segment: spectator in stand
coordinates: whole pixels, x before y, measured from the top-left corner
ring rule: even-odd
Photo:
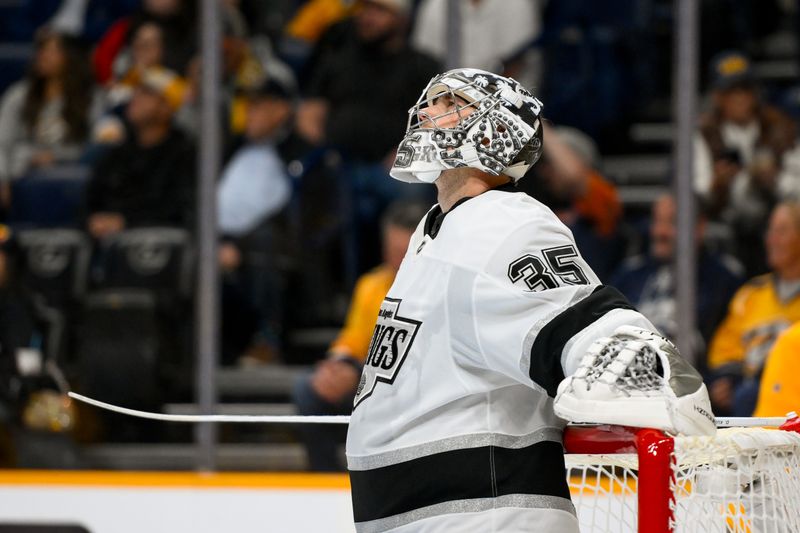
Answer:
[[[276,265],[273,220],[288,204],[292,188],[285,164],[278,150],[278,144],[286,138],[294,107],[295,88],[293,80],[269,78],[248,94],[243,143],[224,167],[217,191],[218,222],[223,239],[219,249],[219,257],[223,278],[223,362],[230,362],[245,350],[245,362],[266,362],[278,358],[282,325],[281,309],[283,284]]]
[[[770,217],[766,240],[767,260],[772,272],[753,278],[737,291],[732,300],[726,317],[712,339],[708,359],[711,383],[709,389],[712,401],[715,405],[715,413],[727,413],[736,416],[749,416],[753,412],[758,393],[758,384],[766,358],[778,336],[793,323],[800,321],[800,201],[783,201],[775,208]]]
[[[562,221],[572,231],[583,256],[601,279],[606,279],[622,259],[624,243],[617,228],[622,215],[622,206],[615,187],[596,169],[599,165],[599,153],[593,139],[577,129],[565,127],[553,127],[545,122],[544,134],[547,139],[542,159],[518,185],[519,189],[526,192],[551,208]]]
[[[178,73],[184,73],[186,68],[196,49],[197,36],[196,25],[196,2],[192,0],[143,0],[141,7],[134,13],[115,22],[101,38],[94,51],[92,61],[96,79],[103,86],[116,78],[120,78],[131,68],[130,51],[131,40],[139,26],[151,22],[159,23],[163,32],[164,54],[162,63],[166,67]]]
[[[427,211],[427,206],[419,202],[405,200],[391,204],[384,214],[381,223],[383,239],[383,263],[360,277],[353,292],[345,325],[330,347],[326,358],[320,362],[310,375],[302,377],[294,386],[293,400],[301,415],[336,415],[349,414],[352,409],[353,399],[381,304],[393,282],[407,249],[412,234]],[[344,441],[345,431],[341,428],[308,425],[301,428],[300,433],[307,450],[311,469],[317,471],[330,471],[343,470],[344,466],[338,456],[337,447]]]
[[[673,339],[677,332],[674,270],[677,230],[676,224],[677,208],[674,198],[668,194],[662,196],[653,203],[650,225],[650,248],[648,253],[628,259],[611,279],[610,284],[620,290],[636,308],[652,322],[665,335]],[[697,279],[696,310],[697,330],[692,340],[693,350],[686,356],[702,374],[706,367],[705,355],[713,334],[725,316],[729,301],[743,281],[740,276],[741,268],[727,258],[712,253],[702,246],[706,220],[702,210],[697,217],[695,236],[697,247]]]
[[[286,126],[293,113],[293,82],[280,80],[276,78],[267,78],[260,86],[248,92],[245,127],[242,146],[235,152],[225,167],[218,188],[218,208],[220,228],[223,234],[238,237],[245,235],[254,229],[265,219],[279,211],[288,201],[291,189],[285,166],[277,150],[277,142],[287,135]]]
[[[35,56],[28,75],[6,91],[0,104],[0,179],[3,205],[7,207],[10,200],[10,181],[21,177],[31,170],[44,168],[61,163],[78,161],[85,147],[91,123],[101,111],[100,99],[94,89],[84,48],[72,38],[43,28],[37,33]]]
[[[539,79],[527,79],[532,73],[541,71],[540,59],[536,56],[526,58],[536,63],[523,69],[513,68],[512,61],[523,57],[522,53],[527,50],[535,55],[539,53],[529,49],[541,32],[541,2],[537,0],[471,0],[460,3],[460,29],[461,35],[460,66],[475,68],[516,76],[527,87],[539,86]],[[447,60],[448,50],[448,26],[451,22],[448,3],[437,0],[422,0],[417,11],[411,39],[412,44],[419,50],[428,53],[443,63]]]
[[[233,142],[244,133],[249,93],[257,89],[269,73],[270,77],[279,76],[283,79],[293,79],[292,71],[274,55],[270,41],[263,36],[249,36],[247,24],[241,12],[232,4],[224,4],[222,12],[222,68],[223,72],[222,91],[222,111],[225,122],[223,128],[226,144]],[[200,73],[201,57],[195,56],[189,63],[186,72],[189,88],[186,101],[177,118],[179,126],[187,133],[193,135],[198,131],[200,111]]]
[[[354,219],[350,228],[359,241],[354,248],[359,255],[358,273],[379,261],[380,252],[374,244],[380,241],[377,232],[379,215],[393,199],[415,197],[432,198],[432,192],[424,188],[410,187],[388,177],[388,169],[393,161],[397,138],[402,135],[408,116],[405,102],[414,101],[438,68],[436,61],[410,48],[406,37],[412,0],[364,0],[355,16],[329,28],[318,43],[308,66],[308,79],[304,89],[304,98],[298,110],[296,124],[297,133],[311,144],[336,148],[343,154],[346,163],[343,176],[353,196]],[[363,120],[366,116],[374,117],[368,121]]]
[[[708,204],[712,220],[731,226],[737,255],[744,265],[748,275],[761,274],[767,270],[763,253],[753,253],[763,249],[763,236],[771,210],[781,198],[800,192],[800,176],[787,171],[791,166],[783,163],[798,156],[795,141],[797,129],[792,118],[761,100],[757,82],[747,57],[737,52],[724,52],[712,62],[711,77],[711,108],[701,115],[695,143],[695,189]]]
[[[245,117],[248,104],[247,94],[258,87],[266,75],[266,69],[265,58],[259,57],[247,34],[247,27],[239,12],[231,7],[224,9],[222,46],[223,64],[223,83],[226,99],[229,103],[229,123],[227,127],[233,135],[242,135],[245,128]]]
[[[759,417],[778,416],[785,416],[792,411],[800,413],[800,378],[798,374],[798,353],[800,353],[800,323],[796,323],[779,336],[768,356],[765,365],[759,388],[757,404],[753,416]]]
[[[134,90],[138,84],[141,73],[149,69],[162,66],[164,57],[164,37],[162,27],[157,22],[145,22],[131,31],[131,38],[129,62],[129,67],[121,76],[110,81],[107,99],[107,105],[111,107],[126,104],[130,99]]]
[[[95,165],[87,189],[87,229],[92,236],[99,239],[129,227],[153,225],[166,225],[190,227],[194,193],[195,161],[194,148],[185,135],[173,126],[173,116],[183,100],[184,82],[179,76],[165,69],[151,69],[142,73],[140,81],[124,113],[131,128],[131,134],[121,144],[110,149]]]
[[[92,143],[86,158],[91,164],[100,158],[109,147],[121,143],[129,134],[129,125],[125,118],[125,109],[140,81],[142,73],[150,69],[161,68],[164,54],[163,29],[157,22],[145,22],[133,30],[130,48],[130,66],[125,72],[108,83],[104,101],[104,115],[93,124],[91,137]]]

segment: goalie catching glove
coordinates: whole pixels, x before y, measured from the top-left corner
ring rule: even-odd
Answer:
[[[712,435],[717,431],[706,388],[699,373],[680,356],[675,346],[667,339],[656,333],[632,326],[621,326],[615,330],[613,336],[599,339],[592,344],[582,359],[576,372],[560,382],[554,404],[555,414],[571,422],[609,424],[652,428],[688,435]]]

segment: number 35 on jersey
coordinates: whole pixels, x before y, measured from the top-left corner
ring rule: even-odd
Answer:
[[[535,292],[556,288],[561,285],[584,285],[589,283],[587,276],[575,259],[579,257],[577,251],[573,245],[564,245],[543,250],[541,255],[527,254],[513,261],[508,267],[508,277],[514,283],[523,282],[528,290]]]

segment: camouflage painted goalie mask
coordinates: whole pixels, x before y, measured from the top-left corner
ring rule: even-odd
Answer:
[[[389,174],[400,181],[433,183],[443,170],[462,167],[471,167],[495,175],[505,174],[516,181],[539,159],[542,151],[542,124],[540,118],[542,103],[515,80],[477,69],[464,69],[449,71],[432,78],[417,102],[409,111],[409,121],[405,136],[398,148],[396,159]],[[445,99],[447,108],[440,102]]]

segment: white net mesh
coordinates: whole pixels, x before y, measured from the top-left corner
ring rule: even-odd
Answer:
[[[639,465],[639,458],[633,449],[624,450],[630,453],[567,455],[568,480],[583,532],[662,532],[779,533],[800,532],[800,434],[777,430],[733,428],[720,430],[715,437],[675,437],[671,466],[662,474],[651,474]],[[662,501],[637,502],[639,487],[647,475],[664,476],[672,501],[665,494]],[[667,504],[673,516],[667,527],[647,523],[657,514],[656,507]],[[637,530],[640,519],[644,527]]]
[[[620,454],[619,456],[599,455],[567,455],[568,478],[572,498],[578,513],[582,532],[636,532],[637,522],[637,499],[636,494],[638,478],[636,454]],[[616,459],[628,459],[626,466],[617,465]]]

